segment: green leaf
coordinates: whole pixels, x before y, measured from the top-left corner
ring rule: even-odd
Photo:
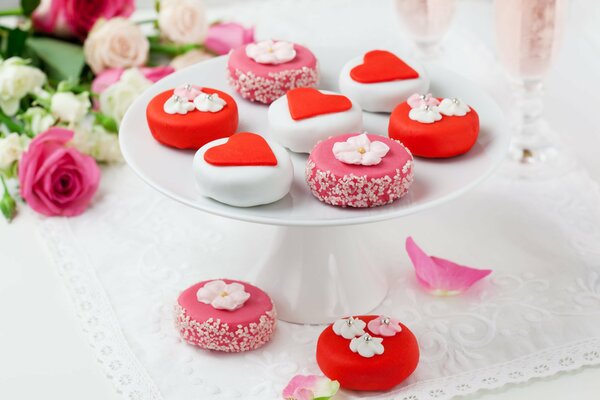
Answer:
[[[13,119],[0,110],[0,124],[4,124],[11,132],[22,134],[25,132],[23,125]]]
[[[116,121],[111,117],[107,115],[100,112],[96,112],[98,113],[95,113],[95,119],[96,123],[102,126],[103,128],[112,133],[118,133],[118,125]]]
[[[32,37],[26,40],[27,47],[38,56],[41,62],[45,64],[45,69],[50,79],[55,81],[72,80],[78,81],[79,78],[85,65],[85,60],[82,47],[79,45],[55,39],[44,37]]]
[[[0,180],[2,184],[3,191],[3,195],[0,201],[0,211],[4,216],[9,223],[11,222],[14,217],[16,213],[16,203],[10,194],[7,187],[3,176],[0,174]]]
[[[25,16],[30,16],[35,10],[39,5],[41,2],[41,0],[21,0],[20,3],[22,11]]]
[[[6,44],[3,50],[4,57],[7,58],[16,56],[18,57],[22,57],[25,49],[25,45],[26,41],[29,36],[29,32],[22,30],[18,28],[8,30],[8,34],[6,38]]]

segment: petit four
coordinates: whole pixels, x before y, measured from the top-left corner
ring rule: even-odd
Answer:
[[[283,96],[276,100],[269,106],[268,115],[270,135],[281,144],[294,152],[309,153],[317,142],[343,133],[359,131],[362,129],[362,110],[346,97],[332,92],[308,88],[297,88],[289,91]]]
[[[389,137],[403,142],[415,156],[430,158],[446,158],[460,155],[469,151],[476,142],[480,128],[478,114],[474,109],[458,98],[448,98],[440,99],[433,97],[429,94],[425,95],[414,94],[395,108],[390,117],[388,131]]]
[[[345,207],[373,207],[391,203],[404,195],[408,190],[413,180],[413,159],[409,151],[399,142],[379,135],[353,133],[330,138],[317,144],[309,156],[306,167],[306,180],[311,191],[320,200],[330,205]]]
[[[228,58],[227,71],[229,83],[243,97],[251,101],[269,104],[278,98],[286,94],[288,90],[298,87],[312,87],[318,84],[318,72],[317,59],[311,51],[300,45],[284,41],[267,40],[239,47],[231,51]]]
[[[337,380],[342,388],[363,391],[374,391],[389,390],[403,381],[413,373],[417,366],[419,359],[419,349],[417,341],[413,333],[403,324],[391,317],[370,315],[340,319],[325,329],[318,338],[316,356],[318,365],[323,373],[330,379]]]
[[[152,134],[156,140],[165,145],[181,149],[192,149],[196,150],[205,144],[214,140],[230,136],[236,131],[238,124],[238,111],[237,104],[231,96],[219,90],[194,86],[188,84],[162,92],[154,97],[149,103],[146,110],[147,123]]]
[[[276,310],[270,297],[263,290],[244,282],[225,279],[200,282],[183,291],[178,298],[175,313],[175,324],[182,338],[188,343],[204,349],[228,352],[242,352],[256,349],[270,341],[274,333],[276,322]]]
[[[293,168],[290,156],[285,148],[254,133],[243,132],[235,134],[228,138],[218,139],[203,146],[196,152],[193,162],[193,168],[198,187],[203,195],[229,205],[240,207],[248,207],[275,202],[283,197],[289,192],[293,178]]]
[[[350,60],[343,68],[339,77],[339,83],[340,91],[345,95],[353,99],[366,111],[377,112],[391,112],[397,104],[405,100],[411,93],[427,91],[430,83],[425,69],[418,63],[411,61],[410,65],[391,52],[383,50],[372,50],[360,57]]]

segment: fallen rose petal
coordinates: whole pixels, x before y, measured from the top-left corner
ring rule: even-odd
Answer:
[[[415,243],[411,236],[406,239],[406,249],[414,267],[417,279],[422,286],[433,294],[441,296],[450,296],[459,294],[466,290],[478,281],[489,275],[493,271],[486,269],[478,269],[460,265],[448,260],[428,255]]]
[[[284,389],[282,394],[284,399],[289,400],[310,400],[314,399],[325,400],[329,399],[336,394],[339,389],[339,383],[324,376],[310,375],[295,375]]]

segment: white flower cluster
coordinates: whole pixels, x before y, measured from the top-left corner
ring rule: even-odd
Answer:
[[[105,114],[113,118],[118,124],[122,120],[127,110],[136,98],[145,90],[152,85],[152,82],[146,78],[136,67],[123,72],[118,82],[114,83],[101,93],[100,98],[100,110]]]
[[[20,101],[27,95],[42,87],[46,80],[46,75],[40,70],[34,67],[29,66],[26,60],[17,57],[13,57],[0,62],[0,108],[5,115],[10,116],[14,116],[19,109]]]

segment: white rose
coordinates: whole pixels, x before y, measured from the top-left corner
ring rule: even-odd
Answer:
[[[158,23],[162,36],[175,43],[182,44],[197,44],[202,43],[208,32],[208,24],[206,18],[205,8],[200,0],[162,0],[160,3],[160,10],[158,18]]]
[[[20,116],[21,119],[26,122],[27,127],[35,136],[45,131],[56,123],[56,119],[47,111],[41,107],[30,107],[25,113]]]
[[[211,58],[214,56],[200,49],[196,49],[187,52],[172,59],[169,65],[175,69],[175,70],[179,70],[186,67]]]
[[[123,73],[119,81],[110,86],[100,94],[100,110],[105,114],[111,117],[120,123],[128,108],[139,95],[146,89],[152,85],[152,82],[144,77],[138,69],[130,69]]]
[[[86,91],[77,95],[71,92],[58,92],[52,96],[51,103],[51,111],[53,116],[62,122],[65,122],[70,124],[78,122],[83,119],[90,109],[90,104],[89,95]]]
[[[24,60],[16,57],[11,57],[0,64],[0,107],[5,114],[9,116],[15,115],[19,107],[20,100],[29,93],[41,87],[46,82],[46,75],[40,70],[36,68],[28,66]]]
[[[149,42],[139,26],[124,18],[117,17],[109,20],[99,20],[94,27],[88,36],[84,44],[84,52],[86,61],[96,75],[97,74],[108,68],[124,68],[140,66],[146,63],[149,50]]]
[[[0,169],[7,169],[16,161],[18,161],[30,142],[30,140],[27,136],[14,133],[12,133],[3,138],[0,138]]]
[[[122,157],[118,141],[118,136],[107,131],[102,127],[98,125],[91,126],[83,124],[75,128],[74,136],[70,143],[74,147],[83,153],[91,156],[99,162],[110,163],[117,163],[122,162]]]

